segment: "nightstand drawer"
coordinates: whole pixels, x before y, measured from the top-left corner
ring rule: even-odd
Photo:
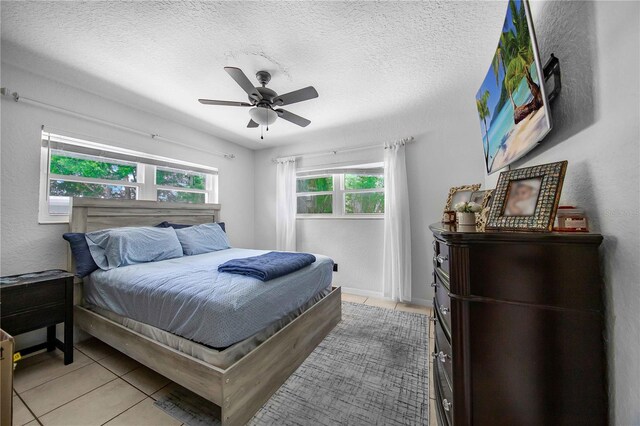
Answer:
[[[65,321],[65,307],[64,303],[58,303],[47,306],[40,306],[35,310],[25,311],[10,315],[4,315],[4,311],[2,318],[2,328],[10,334],[15,335],[19,334]]]
[[[65,280],[55,280],[57,281],[35,283],[17,287],[11,287],[4,289],[0,289],[1,304],[3,321],[6,316],[25,311],[32,310],[38,307],[63,302],[65,299]]]

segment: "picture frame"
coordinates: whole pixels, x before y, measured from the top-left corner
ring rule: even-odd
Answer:
[[[486,229],[499,230],[530,231],[548,232],[552,230],[568,163],[566,160],[559,162],[506,171],[501,173],[494,194],[494,198],[489,213]]]
[[[455,187],[451,187],[447,198],[443,213],[453,211],[453,206],[458,203],[463,201],[466,202],[470,201],[472,193],[479,190],[481,184],[473,184],[471,185],[466,185]]]
[[[479,231],[485,231],[491,204],[492,204],[494,189],[490,189],[488,190],[482,190],[476,191],[472,193],[470,201],[478,204],[482,207],[481,211],[476,213],[476,224]]]

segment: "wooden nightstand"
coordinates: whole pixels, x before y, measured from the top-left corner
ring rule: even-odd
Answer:
[[[1,311],[0,324],[2,329],[13,336],[38,329],[47,327],[47,342],[20,350],[22,355],[43,349],[53,351],[56,347],[64,352],[64,365],[73,363],[73,274],[60,270],[49,270],[40,272],[0,277],[0,297]],[[56,324],[64,322],[64,343],[56,338]]]

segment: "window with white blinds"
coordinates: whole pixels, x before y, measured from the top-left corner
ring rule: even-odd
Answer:
[[[217,203],[217,169],[93,142],[42,131],[41,155],[41,183],[39,219],[41,223],[54,223],[67,222],[71,197],[83,197],[107,199],[136,200],[148,200],[166,202],[197,203]]]

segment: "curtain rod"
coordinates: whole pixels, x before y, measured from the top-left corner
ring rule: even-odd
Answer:
[[[272,162],[276,163],[280,160],[287,158],[293,157],[297,159],[302,158],[311,158],[330,155],[336,155],[339,153],[355,152],[358,151],[384,147],[384,144],[371,144],[373,145],[368,145],[350,148],[338,149],[326,151],[301,154],[288,155],[282,157],[272,158]],[[400,139],[394,142],[395,143],[403,141],[407,143],[412,142],[415,140],[413,136],[408,137]]]
[[[151,139],[164,141],[173,144],[189,148],[195,150],[219,156],[229,159],[233,159],[237,156],[233,154],[220,151],[207,150],[193,147],[187,144],[176,141],[156,134],[143,131],[116,123],[101,119],[53,105],[45,102],[19,95],[17,92],[12,92],[7,88],[0,88],[0,95],[12,98],[16,102],[23,102],[39,106],[51,110],[64,113],[72,116],[133,133],[144,136],[150,137]]]

